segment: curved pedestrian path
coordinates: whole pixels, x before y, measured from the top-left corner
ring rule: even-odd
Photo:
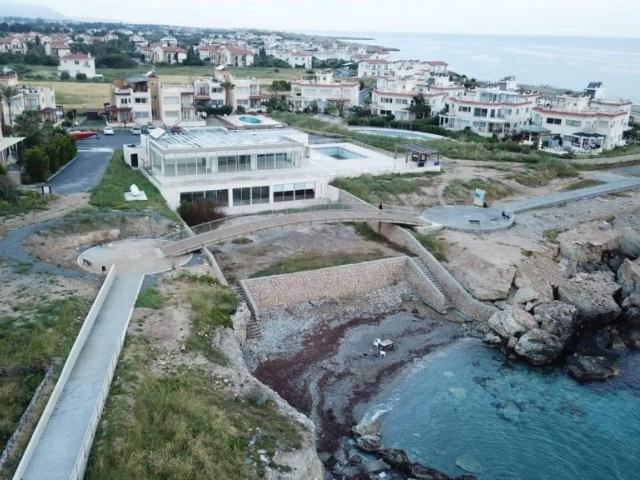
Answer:
[[[574,201],[615,193],[640,187],[640,178],[626,178],[618,175],[598,176],[598,178],[608,182],[597,186],[525,199],[507,203],[495,204],[492,208],[458,205],[441,205],[426,209],[423,215],[430,222],[452,230],[475,232],[490,232],[510,228],[515,220],[515,214],[535,209],[548,207]],[[503,217],[502,212],[506,213],[509,218]]]
[[[116,266],[112,284],[100,290],[96,300],[97,314],[86,335],[81,331],[49,401],[19,465],[14,480],[64,480],[82,478],[95,432],[104,404],[138,293],[145,275],[169,270],[188,261],[191,256],[169,259],[158,257],[159,240],[141,240],[126,240],[91,248],[83,253],[77,261],[93,273]],[[85,322],[93,318],[91,311]],[[80,352],[73,359],[75,349]]]
[[[363,221],[377,221],[385,223],[414,226],[430,225],[428,221],[418,213],[403,209],[391,209],[386,207],[381,210],[370,206],[351,209],[333,210],[321,210],[279,214],[268,217],[259,216],[235,225],[225,225],[224,223],[214,230],[206,232],[163,246],[160,250],[165,257],[186,254],[200,249],[209,244],[218,242],[268,229],[295,225],[319,223],[343,223]]]

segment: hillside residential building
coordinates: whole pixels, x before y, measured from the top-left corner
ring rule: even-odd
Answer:
[[[58,69],[59,74],[66,72],[73,78],[80,74],[84,74],[88,78],[93,78],[96,76],[95,67],[95,59],[89,54],[70,54],[60,58]]]
[[[159,108],[158,95],[159,85],[158,78],[154,75],[147,76],[127,78],[125,82],[117,82],[111,86],[111,105],[107,107],[108,121],[116,122],[125,124],[130,123],[135,123],[141,125],[147,125],[151,123],[155,120],[159,120]]]
[[[333,72],[331,70],[316,73],[316,78],[312,80],[299,80],[291,82],[292,87],[289,102],[295,110],[301,110],[315,103],[320,110],[325,110],[329,107],[335,107],[341,114],[350,107],[359,105],[359,82],[340,80],[334,80]]]
[[[71,54],[71,48],[67,42],[53,42],[49,45],[50,55],[55,56],[59,58],[64,57]]]
[[[45,121],[55,122],[58,118],[56,102],[55,91],[52,87],[24,87],[20,86],[17,73],[13,70],[5,69],[0,73],[0,86],[9,86],[15,88],[16,94],[10,101],[10,107],[6,99],[0,102],[0,111],[4,117],[4,121],[12,126],[15,121],[15,119],[25,111],[34,111],[39,113]]]
[[[245,67],[253,65],[255,55],[253,51],[245,48],[231,45],[213,45],[207,44],[205,45],[198,45],[196,49],[200,58],[201,59],[213,65],[221,65],[237,67]]]
[[[515,79],[510,78],[504,79],[495,86],[468,91],[465,96],[456,96],[448,98],[447,103],[449,107],[448,112],[440,114],[440,126],[457,131],[467,128],[483,136],[491,136],[496,135],[500,137],[520,131],[523,126],[528,125],[532,110],[540,94],[536,92],[520,93],[516,88]]]
[[[125,161],[133,166],[143,167],[152,183],[156,186],[172,208],[177,208],[181,202],[192,202],[201,199],[213,200],[230,213],[259,211],[264,209],[302,207],[329,199],[337,201],[337,191],[328,184],[337,176],[353,174],[354,170],[362,173],[381,174],[390,171],[414,170],[419,168],[416,163],[399,159],[346,143],[315,146],[309,145],[308,134],[279,125],[279,128],[228,130],[220,127],[186,128],[180,134],[142,135],[140,147],[125,147]],[[252,117],[259,121],[261,117]]]
[[[312,61],[314,57],[309,53],[301,51],[293,51],[287,54],[284,54],[278,57],[285,61],[293,68],[300,68],[311,69],[313,65]]]
[[[585,153],[603,150],[611,150],[622,142],[623,133],[629,128],[629,121],[632,102],[616,99],[606,99],[601,84],[596,87],[594,82],[591,89],[587,88],[584,95],[578,96],[571,96],[563,95],[550,99],[540,99],[537,106],[532,109],[532,124],[547,129],[551,135],[558,136],[562,138],[562,148],[566,150],[570,149]]]
[[[145,62],[153,64],[157,63],[178,64],[183,62],[187,57],[187,50],[174,45],[167,45],[155,43],[152,43],[147,46],[142,48],[142,52],[144,56]]]
[[[158,93],[159,105],[160,110],[159,115],[162,122],[166,127],[179,126],[204,126],[205,122],[196,116],[195,99],[195,92],[193,84],[183,85],[166,85],[159,83]]]
[[[0,39],[0,53],[26,54],[28,49],[27,41],[23,36],[19,35],[10,35]]]
[[[369,58],[358,61],[358,77],[382,77],[386,76],[390,73],[392,64],[386,59]]]
[[[204,108],[209,107],[214,108],[218,108],[226,105],[227,96],[224,88],[223,87],[224,79],[215,76],[208,78],[194,78],[193,83],[195,92],[195,101],[196,107]]]

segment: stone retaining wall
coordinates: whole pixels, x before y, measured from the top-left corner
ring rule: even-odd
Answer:
[[[305,302],[357,296],[381,288],[392,285],[402,280],[408,280],[417,294],[428,304],[439,311],[443,311],[445,299],[441,293],[407,256],[393,258],[297,273],[242,280],[240,284],[257,318],[262,310],[280,308]]]
[[[465,316],[473,320],[487,320],[498,309],[478,301],[469,294],[431,253],[427,251],[409,231],[395,225],[387,224],[382,224],[380,231],[381,234],[393,243],[408,250],[423,260],[431,272],[442,286],[444,292],[451,300],[457,310]]]

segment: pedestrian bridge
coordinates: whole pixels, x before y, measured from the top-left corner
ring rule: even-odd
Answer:
[[[346,204],[336,208],[323,209],[319,208],[311,211],[292,211],[274,212],[273,216],[253,215],[244,217],[237,222],[228,222],[234,218],[193,227],[197,235],[163,246],[160,251],[164,257],[180,255],[198,250],[209,244],[215,243],[273,228],[320,223],[342,223],[372,221],[409,226],[426,226],[430,224],[426,219],[420,216],[420,212],[408,209],[385,207],[380,209],[362,204]]]

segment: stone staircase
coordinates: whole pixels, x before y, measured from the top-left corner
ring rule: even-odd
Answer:
[[[261,330],[256,318],[255,313],[251,311],[251,316],[246,328],[246,336],[247,340],[261,340],[262,338]],[[238,284],[231,286],[232,290],[237,294],[238,298],[245,302],[249,308],[251,310],[250,308],[243,290]]]
[[[447,311],[452,309],[455,307],[450,297],[449,297],[439,281],[426,264],[420,257],[411,257],[414,262],[425,275],[432,283],[443,295],[445,299],[444,309]]]

